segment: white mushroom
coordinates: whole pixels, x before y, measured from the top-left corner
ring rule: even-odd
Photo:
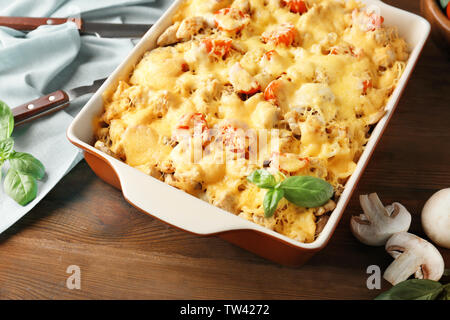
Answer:
[[[433,242],[442,247],[450,249],[450,187],[439,191],[432,196],[426,203],[422,211],[422,215],[421,217],[423,229],[427,235]]]
[[[395,259],[386,270],[383,276],[387,281],[394,285],[406,280],[413,274],[419,279],[427,279],[437,281],[442,277],[444,270],[444,261],[442,256],[436,248],[429,242],[410,233],[404,232],[393,234],[386,244],[386,251]]]
[[[411,222],[411,215],[404,206],[399,203],[395,202],[392,205],[384,206],[375,192],[369,195],[360,195],[360,203],[364,212],[365,213],[358,216],[353,216],[351,219],[351,230],[355,237],[360,241],[365,244],[373,246],[379,246],[384,245],[389,238],[395,233],[409,230]]]

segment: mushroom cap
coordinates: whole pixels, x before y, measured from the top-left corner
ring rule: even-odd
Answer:
[[[423,229],[427,235],[433,242],[442,247],[450,249],[450,187],[439,191],[432,195],[430,199],[426,203],[422,211],[421,217]]]
[[[360,195],[360,201],[364,214],[357,216],[353,216],[351,219],[351,230],[355,237],[361,242],[367,245],[374,246],[380,246],[385,245],[386,241],[394,234],[398,232],[406,231],[409,229],[411,222],[411,216],[407,209],[402,204],[395,202],[391,205],[384,207],[376,192],[369,195]]]
[[[407,232],[401,232],[393,235],[387,242],[385,247],[387,252],[395,259],[387,269],[384,274],[385,279],[394,285],[407,279],[413,274],[420,279],[428,279],[438,281],[442,276],[444,272],[444,261],[442,256],[438,250],[429,242],[417,236]]]

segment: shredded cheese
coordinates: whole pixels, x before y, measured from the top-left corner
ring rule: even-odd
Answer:
[[[104,95],[105,110],[98,121],[102,124],[97,134],[99,146],[106,147],[118,158],[135,167],[193,195],[240,216],[302,242],[314,242],[316,231],[316,214],[324,211],[319,208],[299,208],[283,199],[272,218],[264,218],[263,201],[265,191],[247,182],[246,177],[254,170],[263,167],[289,175],[312,175],[328,180],[336,189],[335,200],[353,171],[367,141],[370,126],[378,121],[408,59],[408,46],[392,27],[384,27],[382,17],[364,11],[362,5],[355,1],[327,0],[306,0],[302,10],[290,10],[296,1],[266,0],[187,0],[175,16],[173,24],[162,37],[160,44],[171,44],[147,52],[130,76]],[[201,135],[198,142],[203,149],[203,157],[196,162],[191,147],[181,138],[197,130]],[[255,161],[251,161],[250,138],[239,133],[250,129],[256,130],[254,139],[260,142]],[[278,167],[267,164],[273,155],[274,132],[278,133],[278,151],[283,158]],[[206,128],[214,129],[218,135],[214,140],[208,141]],[[193,119],[200,119],[201,125],[195,127]],[[269,129],[269,133],[260,132],[256,129]]]

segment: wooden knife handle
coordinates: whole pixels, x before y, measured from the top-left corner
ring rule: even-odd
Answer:
[[[0,16],[0,26],[4,26],[23,31],[30,31],[35,29],[42,25],[56,25],[63,24],[69,21],[73,21],[81,31],[83,22],[81,18],[49,18],[19,17]]]
[[[28,121],[50,113],[54,112],[63,108],[69,104],[69,98],[67,94],[63,91],[59,90],[37,99],[29,102],[17,107],[13,108],[12,111],[16,125],[18,125]]]

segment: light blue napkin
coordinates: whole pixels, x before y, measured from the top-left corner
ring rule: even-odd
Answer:
[[[12,108],[59,89],[68,89],[89,84],[94,80],[107,77],[132,49],[135,43],[129,39],[119,39],[97,38],[93,36],[80,36],[73,22],[58,26],[43,26],[27,34],[8,28],[0,27],[0,99],[6,102]],[[0,185],[0,234],[34,207],[82,158],[81,152],[66,140],[66,130],[73,118],[90,96],[85,96],[75,101],[65,110],[43,118],[16,129],[13,134],[15,141],[15,150],[31,153],[46,166],[46,177],[39,185],[38,197],[24,208],[5,195]],[[81,15],[83,19],[90,21],[122,23],[154,23],[173,1],[169,0],[94,0],[0,0],[0,16],[41,16],[64,17]],[[4,172],[9,168],[3,167]]]

